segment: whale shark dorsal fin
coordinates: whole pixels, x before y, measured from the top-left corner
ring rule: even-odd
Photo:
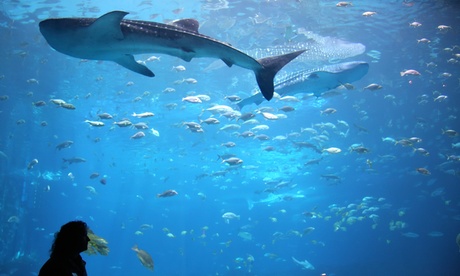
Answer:
[[[186,30],[193,33],[198,34],[200,33],[198,31],[199,27],[199,23],[197,20],[193,19],[178,19],[180,20],[175,20],[169,23],[169,24]]]
[[[101,16],[88,27],[90,32],[98,33],[98,36],[108,36],[117,39],[123,39],[124,37],[120,27],[121,21],[128,13],[123,11],[112,11]]]

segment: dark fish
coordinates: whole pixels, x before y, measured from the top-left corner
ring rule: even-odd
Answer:
[[[226,96],[225,99],[227,99],[232,102],[236,102],[241,100],[241,99],[240,97],[235,95],[230,95],[232,96]]]
[[[278,109],[284,112],[290,112],[295,110],[295,108],[290,106],[284,106]]]
[[[147,129],[149,128],[147,124],[142,122],[134,124],[133,123],[133,127],[137,129]]]
[[[131,139],[139,139],[145,137],[145,133],[141,131],[140,131],[136,133],[129,138]]]
[[[365,128],[361,126],[354,123],[353,125],[356,129],[357,127],[358,132],[362,132],[367,133],[369,132],[368,129]]]
[[[178,194],[178,192],[174,190],[165,190],[167,191],[162,192],[164,193],[158,194],[157,195],[158,198],[163,197],[170,197],[174,196]]]
[[[238,120],[242,119],[240,120],[246,121],[251,119],[255,117],[256,115],[252,113],[245,113],[241,115],[238,119]]]
[[[63,158],[64,163],[65,162],[68,162],[69,164],[76,163],[81,163],[86,162],[86,159],[79,157],[75,157],[67,159]]]
[[[211,176],[215,177],[224,176],[226,175],[227,171],[215,171],[217,172],[213,172],[212,171]]]
[[[224,147],[230,148],[235,146],[237,145],[233,142],[227,142],[222,144],[220,145],[222,146],[226,146]]]
[[[319,159],[315,159],[309,160],[303,165],[306,166],[315,164],[319,165],[319,162],[323,159],[321,158]]]
[[[31,103],[36,107],[41,107],[46,105],[46,102],[44,101],[39,101]]]
[[[358,147],[353,147],[349,150],[352,151],[353,151],[360,154],[367,153],[371,152],[370,151],[370,150],[362,146],[356,146]]]
[[[332,174],[323,174],[322,173],[321,178],[323,178],[327,180],[333,180],[339,182],[341,182],[341,178],[339,176]]]
[[[74,110],[77,108],[72,104],[68,103],[62,103],[60,106],[67,109]]]
[[[67,141],[66,141],[57,145],[56,148],[57,149],[59,150],[70,147],[74,142],[70,140],[69,140]]]
[[[154,262],[150,254],[143,250],[138,248],[135,244],[132,248],[136,253],[137,254],[137,258],[141,261],[142,265],[152,271],[154,270]]]
[[[107,113],[101,113],[96,115],[101,119],[113,119],[113,116],[111,114]]]
[[[90,179],[94,179],[98,177],[99,177],[100,174],[96,172],[92,173],[89,177]]]
[[[125,127],[130,126],[133,124],[128,120],[123,120],[121,121],[112,123],[115,124],[120,127]]]
[[[29,170],[33,168],[34,166],[34,165],[38,164],[38,159],[34,159],[28,164],[27,169]]]
[[[318,153],[322,153],[322,152],[318,147],[311,143],[307,142],[293,142],[294,146],[298,148],[309,148],[313,150]]]

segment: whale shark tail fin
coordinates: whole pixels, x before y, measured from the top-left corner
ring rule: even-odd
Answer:
[[[263,67],[255,72],[258,85],[265,99],[270,100],[272,99],[274,92],[274,78],[278,71],[291,61],[301,54],[307,50],[298,51],[282,55],[263,58],[257,60]]]

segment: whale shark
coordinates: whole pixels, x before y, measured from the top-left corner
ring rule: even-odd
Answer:
[[[287,43],[273,46],[269,48],[261,48],[251,49],[246,52],[249,55],[255,58],[262,58],[262,57],[278,55],[303,49],[309,49],[294,60],[296,62],[302,62],[310,64],[319,62],[320,61],[332,63],[339,63],[341,60],[353,57],[365,53],[366,47],[360,43],[354,43],[331,37],[323,36],[310,32],[305,32],[300,33],[307,39],[304,41],[295,42],[291,41]]]
[[[273,80],[278,71],[297,56],[303,53],[305,49],[277,56],[255,59],[232,46],[228,43],[219,41],[211,37],[203,35],[198,32],[199,24],[196,19],[183,19],[173,21],[167,24],[145,21],[123,19],[129,12],[119,11],[113,11],[96,18],[55,18],[43,20],[39,24],[40,31],[50,46],[57,51],[70,56],[83,59],[113,61],[126,68],[135,72],[152,78],[155,74],[144,65],[135,61],[133,54],[159,53],[177,57],[189,63],[194,58],[207,57],[221,59],[229,68],[233,65],[252,70],[255,74],[259,88],[265,99],[269,100],[273,97],[274,87]]]
[[[360,61],[354,61],[350,62],[340,63],[325,66],[319,69],[302,70],[287,75],[275,81],[275,91],[281,96],[291,95],[299,93],[313,93],[316,97],[320,97],[322,93],[334,89],[343,84],[357,81],[367,74],[369,67],[368,63]],[[258,91],[253,95],[238,102],[237,106],[241,109],[245,106],[253,103],[258,105],[263,102],[264,99],[262,94]]]

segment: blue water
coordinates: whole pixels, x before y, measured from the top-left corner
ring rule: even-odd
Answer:
[[[0,72],[0,100],[0,275],[36,275],[47,258],[54,234],[62,224],[75,219],[85,220],[95,233],[109,241],[109,256],[81,254],[87,262],[88,275],[152,275],[151,271],[142,266],[131,247],[136,244],[155,259],[155,275],[372,275],[460,275],[460,252],[455,240],[460,230],[460,165],[453,158],[460,156],[459,135],[447,136],[442,130],[459,131],[460,5],[455,1],[354,1],[351,7],[336,7],[334,1],[214,1],[118,1],[109,5],[101,1],[45,1],[35,4],[5,1],[0,4],[1,61]],[[324,40],[316,45],[336,58],[321,58],[313,48],[305,60],[292,62],[281,71],[281,75],[300,69],[314,69],[334,62],[363,61],[370,63],[369,73],[354,84],[355,90],[338,89],[340,96],[315,99],[296,94],[301,101],[293,103],[276,100],[246,107],[241,112],[253,112],[260,123],[268,125],[270,129],[256,133],[271,136],[267,142],[237,136],[255,126],[216,115],[220,125],[202,125],[204,133],[192,133],[182,123],[203,120],[213,115],[206,109],[216,104],[233,106],[224,96],[248,97],[257,86],[252,72],[238,67],[211,66],[215,59],[195,59],[188,63],[177,58],[153,53],[136,56],[141,61],[154,55],[161,59],[146,64],[157,76],[148,79],[109,61],[83,61],[54,51],[38,31],[38,22],[51,17],[97,17],[114,9],[130,11],[126,18],[162,22],[182,18],[195,18],[201,23],[200,32],[247,52],[286,44],[312,42],[301,32],[311,32]],[[147,129],[142,139],[129,139],[139,130],[112,125],[124,118],[146,123],[161,134],[157,137]],[[268,121],[255,111],[261,107],[273,107],[275,113],[285,104],[296,108],[281,120]],[[310,149],[294,147],[294,142],[311,142],[319,148],[339,147],[343,152],[337,154],[318,153]],[[281,196],[290,195],[305,196],[272,203],[257,203],[249,210],[247,201],[262,201],[271,193]],[[365,45],[365,52],[344,57],[339,52],[351,43]],[[114,120],[104,120],[105,127],[90,127],[84,120],[96,121],[101,112],[113,114]],[[227,152],[243,160],[243,165],[231,167],[217,158]],[[198,104],[183,102],[185,95],[207,94],[212,100]],[[382,141],[386,136],[399,141],[413,137],[422,138],[411,147]],[[61,99],[77,107],[72,111],[54,105],[50,99]],[[310,261],[315,270],[303,270],[292,258]],[[371,151],[363,154],[348,151],[353,144],[361,144]],[[163,198],[155,196],[169,189],[177,190],[178,196]],[[153,112],[156,116],[142,119],[131,116],[135,112]],[[221,127],[235,123],[241,126],[240,130],[222,132]],[[406,69],[416,69],[422,76],[399,76]],[[384,87],[376,92],[362,89],[373,82]],[[227,223],[222,214],[232,212],[241,217]],[[57,150],[55,146],[67,140],[75,142],[71,147]],[[85,158],[86,162],[69,164],[62,161],[74,157]],[[187,78],[196,78],[197,84],[173,83]],[[320,111],[330,107],[337,109],[335,114],[321,115]],[[314,128],[319,134],[301,133],[301,128]],[[413,147],[427,149],[429,156],[414,152]],[[28,171],[27,166],[35,157],[40,162]],[[236,147],[228,149],[220,144],[235,141]],[[321,158],[320,164],[304,165],[307,161]],[[30,103],[45,100],[46,106],[36,107]],[[417,167],[429,170],[429,175],[418,174]],[[186,71],[177,72],[171,68],[185,65]],[[320,123],[333,123],[337,128],[321,127]],[[451,26],[447,31],[437,31],[439,25]],[[340,180],[327,180],[324,175],[338,176]],[[361,16],[366,11],[378,12],[370,17]],[[422,23],[419,28],[408,26],[415,21]],[[421,38],[430,39],[430,43],[416,43]],[[283,180],[288,183],[280,188],[273,188]],[[150,224],[152,229],[140,229],[141,224]],[[161,92],[169,87],[176,90],[172,93]],[[274,146],[274,151],[263,151],[266,146]],[[101,175],[95,179],[88,177],[95,172]],[[98,194],[92,194],[87,186],[93,187]],[[440,95],[448,96],[445,100],[435,99]],[[339,124],[337,120],[345,121],[349,127]],[[309,227],[315,227],[311,233],[304,232]],[[286,140],[274,140],[281,134]],[[169,110],[166,104],[177,104]],[[225,170],[225,175],[212,175]]]

